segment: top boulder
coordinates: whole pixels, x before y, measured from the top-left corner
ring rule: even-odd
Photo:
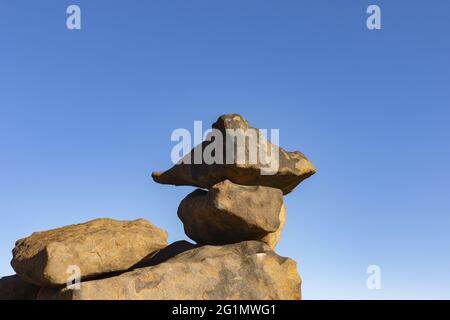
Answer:
[[[281,189],[284,194],[288,194],[301,182],[315,173],[316,169],[310,161],[300,152],[288,152],[267,140],[261,130],[251,127],[243,117],[237,114],[229,114],[219,117],[212,127],[212,131],[204,141],[196,147],[169,170],[162,172],[155,172],[151,175],[156,183],[176,185],[189,185],[209,189],[217,183],[227,179],[237,184],[266,186]],[[272,142],[276,142],[274,138],[272,133]]]

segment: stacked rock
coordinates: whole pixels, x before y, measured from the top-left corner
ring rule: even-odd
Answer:
[[[269,187],[257,186],[246,186],[235,184],[226,180],[216,184],[208,191],[198,189],[187,196],[181,203],[178,210],[178,215],[184,225],[185,231],[188,237],[200,244],[222,245],[251,240],[259,240],[268,244],[273,250],[278,241],[285,221],[285,210],[281,190]]]
[[[198,189],[187,196],[181,203],[178,209],[178,215],[184,225],[185,234],[199,244],[221,245],[253,240],[265,242],[273,250],[279,240],[286,218],[286,211],[283,201],[283,194],[289,193],[302,181],[315,173],[315,168],[301,152],[287,152],[278,146],[274,146],[261,134],[260,130],[251,127],[243,117],[237,114],[228,114],[220,117],[212,126],[215,135],[195,148],[185,158],[170,169],[162,173],[156,172],[152,175],[156,182],[165,184],[197,186],[208,190]],[[213,145],[222,151],[221,163],[207,164],[202,158],[200,163],[196,154],[204,155]],[[277,168],[269,174],[262,173],[265,167],[272,165],[261,159],[264,155],[269,155],[268,159],[276,162]],[[275,150],[277,154],[269,154]],[[223,139],[218,143],[218,137]],[[256,137],[252,142],[251,137]]]
[[[303,180],[315,173],[314,166],[299,152],[289,152],[276,148],[262,136],[259,130],[250,127],[247,121],[237,114],[221,116],[213,126],[227,142],[230,136],[246,136],[251,130],[256,130],[260,146],[266,150],[279,150],[277,168],[271,175],[260,174],[266,163],[248,161],[243,163],[238,159],[238,152],[230,157],[230,143],[216,144],[217,140],[206,141],[195,148],[185,159],[194,160],[196,151],[211,150],[212,145],[222,146],[223,156],[229,160],[226,164],[185,161],[179,163],[163,173],[152,173],[156,182],[166,184],[195,186],[200,188],[188,195],[179,205],[178,215],[183,223],[186,234],[198,244],[180,241],[167,245],[167,232],[142,219],[127,222],[108,219],[99,219],[84,223],[36,233],[16,242],[11,263],[17,275],[0,279],[0,299],[65,299],[69,300],[156,299],[190,300],[205,299],[217,300],[240,299],[249,300],[282,299],[301,299],[301,280],[294,260],[277,255],[274,251],[286,219],[286,212],[282,196],[289,193]],[[246,160],[251,158],[251,147],[245,146]],[[233,149],[238,148],[237,141],[231,140]]]
[[[200,245],[226,245],[251,241],[259,241],[265,252],[273,252],[280,238],[286,219],[286,210],[283,199],[283,195],[290,193],[298,184],[315,173],[315,167],[301,152],[288,152],[277,146],[272,145],[257,128],[252,128],[244,118],[236,113],[220,116],[212,127],[214,135],[195,148],[178,163],[165,172],[155,172],[152,176],[156,182],[164,184],[195,186],[201,188],[194,191],[181,201],[178,210],[178,216],[183,223],[186,235]],[[205,158],[214,147],[217,156],[217,147],[221,153],[222,162],[206,163]],[[276,161],[276,170],[267,174],[267,166],[274,167],[262,158]],[[292,278],[301,279],[295,270]],[[204,156],[198,162],[199,154]],[[224,139],[218,143],[217,139]],[[263,257],[260,263],[264,264]],[[257,157],[250,152],[256,153]]]

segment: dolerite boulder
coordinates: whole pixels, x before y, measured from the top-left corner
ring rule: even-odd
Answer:
[[[208,191],[198,189],[186,197],[181,203],[178,209],[178,216],[183,222],[186,235],[198,243],[203,244],[213,244],[217,245],[235,243],[247,240],[259,240],[272,233],[276,232],[280,226],[280,213],[283,203],[283,196],[281,190],[275,188],[260,186],[246,186],[235,184],[226,180],[215,185]]]
[[[266,243],[274,250],[279,241],[281,237],[281,234],[286,222],[286,208],[284,204],[283,204],[279,214],[280,225],[278,229],[274,232],[267,235],[260,240]]]
[[[118,221],[111,219],[97,219],[86,223],[67,226],[43,232],[37,232],[26,238],[17,241],[14,249],[11,264],[15,271],[22,279],[34,284],[42,286],[55,286],[65,284],[69,276],[68,271],[69,266],[78,266],[82,277],[87,279],[107,273],[126,270],[148,257],[153,253],[167,245],[167,232],[158,228],[149,222],[143,219],[132,221]]]
[[[12,275],[14,276],[9,276],[0,278],[0,300],[32,300],[36,299],[40,287],[34,285],[24,281],[16,275]]]
[[[298,184],[315,173],[315,167],[301,152],[288,152],[270,143],[258,129],[252,128],[244,118],[237,114],[228,114],[220,117],[212,127],[223,136],[222,142],[217,144],[216,137],[211,136],[210,141],[206,141],[196,147],[177,164],[165,172],[156,172],[152,174],[154,181],[164,184],[181,185],[187,185],[210,189],[213,185],[226,179],[238,184],[267,186],[281,189],[284,194],[290,193]],[[201,154],[215,154],[217,151],[212,152],[216,147],[223,150],[223,161],[207,164]],[[247,141],[242,148],[237,148],[239,137]],[[255,151],[254,146],[257,146],[258,159],[252,158],[250,152]],[[250,145],[250,141],[252,136],[256,136],[259,144]],[[272,152],[280,156],[272,158],[266,156]],[[239,159],[239,154],[245,155]],[[276,165],[274,159],[278,160]],[[196,155],[200,155],[200,160]],[[228,150],[237,150],[232,152]]]
[[[106,279],[82,282],[80,290],[43,288],[39,293],[38,299],[97,300],[137,300],[141,299],[150,300],[166,299],[181,300],[228,300],[233,299],[256,300],[266,300],[273,299],[290,300],[301,299],[300,289],[301,281],[296,269],[296,264],[293,260],[279,256],[264,243],[256,241],[250,241],[223,246],[205,246],[186,251],[162,263],[149,267],[139,269]]]

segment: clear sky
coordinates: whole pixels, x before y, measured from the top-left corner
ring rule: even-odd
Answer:
[[[14,241],[33,232],[103,217],[127,220],[142,217],[169,231],[171,241],[186,238],[176,214],[179,201],[194,188],[157,185],[150,178],[151,171],[170,167],[171,133],[176,128],[193,129],[193,120],[203,120],[206,128],[222,113],[241,113],[256,128],[280,128],[281,147],[306,153],[319,172],[286,197],[287,224],[277,251],[298,261],[305,299],[450,298],[450,147],[450,2],[446,0],[422,1],[360,1],[352,0],[268,1],[253,0],[51,1],[0,0],[0,275],[13,274],[9,264]],[[378,4],[382,11],[382,30],[369,31],[366,26],[368,4]],[[66,7],[78,3],[82,13],[82,30],[66,29]],[[382,290],[368,290],[366,268],[370,265],[381,266]]]

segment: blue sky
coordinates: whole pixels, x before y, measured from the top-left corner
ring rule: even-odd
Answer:
[[[170,167],[171,133],[176,128],[193,129],[193,120],[202,120],[207,127],[222,113],[240,113],[258,128],[280,128],[281,146],[288,150],[301,150],[313,161],[319,172],[286,197],[287,224],[277,251],[298,261],[305,299],[450,298],[450,199],[449,195],[450,45],[449,2],[444,0],[426,1],[233,1],[168,0],[136,1],[15,1],[0,1],[0,219],[0,276],[14,273],[9,264],[15,240],[37,231],[102,217],[121,219],[146,218],[169,232],[171,241],[185,238],[181,224],[176,215],[178,202],[194,188],[157,185],[150,178],[151,171]],[[382,9],[382,30],[370,31],[366,28],[366,7],[377,3]],[[82,12],[82,30],[69,31],[66,27],[66,7],[78,3]],[[379,264],[382,272],[382,290],[368,290],[366,286],[366,267]]]

